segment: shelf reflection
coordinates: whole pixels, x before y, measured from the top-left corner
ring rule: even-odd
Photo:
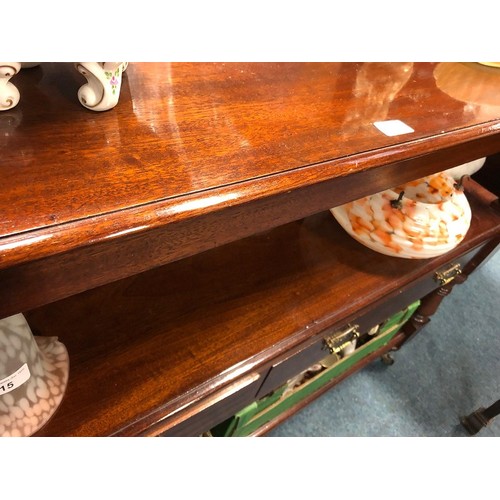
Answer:
[[[384,62],[368,62],[362,64],[357,74],[353,94],[353,103],[342,126],[343,135],[351,135],[374,122],[386,120],[391,104],[409,81],[413,71],[413,62],[394,63]]]

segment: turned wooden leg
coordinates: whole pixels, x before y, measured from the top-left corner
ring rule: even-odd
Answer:
[[[460,422],[470,435],[474,435],[478,433],[481,429],[487,426],[491,421],[494,418],[500,414],[500,400],[498,400],[487,408],[480,408],[468,415],[460,418]]]
[[[435,314],[444,298],[450,294],[455,285],[463,283],[467,278],[467,274],[461,274],[457,276],[450,282],[438,288],[421,299],[421,302],[419,307],[407,323],[403,326],[402,331],[405,333],[406,337],[403,343],[398,346],[398,349],[409,340],[430,321],[431,316]]]
[[[107,62],[103,63],[91,62],[80,62],[75,64],[76,69],[89,81],[81,87],[78,92],[78,97],[81,104],[87,108],[94,111],[104,111],[114,108],[118,102],[120,93],[123,72],[127,67],[128,63],[120,62]]]
[[[404,339],[398,346],[393,348],[393,351],[397,351],[407,342],[412,338],[427,324],[431,321],[431,317],[436,313],[443,299],[451,293],[453,286],[462,283],[467,279],[467,275],[460,274],[450,282],[433,291],[421,299],[419,307],[412,316],[403,326],[401,330],[405,335]],[[394,361],[389,352],[381,357],[381,361],[387,365],[392,365]]]
[[[465,282],[469,275],[473,273],[479,266],[483,264],[497,251],[500,246],[500,238],[497,237],[489,241],[467,264],[464,268],[462,273],[454,277],[452,281],[435,290],[423,298],[419,307],[410,320],[404,325],[402,330],[406,336],[405,340],[398,347],[398,348],[410,339],[429,322],[432,315],[436,312],[444,298],[451,293],[454,286]]]
[[[390,366],[393,365],[395,361],[393,357],[392,357],[390,353],[385,353],[380,358],[384,365]]]
[[[21,63],[15,62],[0,62],[0,111],[10,109],[17,105],[20,98],[20,94],[17,88],[9,80],[21,70]]]
[[[455,276],[452,281],[443,285],[423,298],[420,306],[412,317],[404,326],[402,330],[405,334],[406,338],[398,348],[405,342],[411,338],[430,321],[430,317],[436,312],[442,301],[452,291],[453,285],[463,283],[478,267],[482,265],[490,259],[500,247],[500,237],[497,236],[485,244],[477,253],[465,266],[461,274]],[[499,200],[497,196],[491,193],[476,183],[472,182],[469,176],[464,176],[463,180],[464,186],[467,192],[471,192],[485,203],[495,210],[500,210]]]

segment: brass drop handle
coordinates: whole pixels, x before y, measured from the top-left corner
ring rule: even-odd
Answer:
[[[338,354],[354,340],[359,338],[360,334],[358,330],[359,325],[352,325],[348,324],[345,328],[340,330],[329,336],[324,338],[324,348],[328,349],[331,354]]]
[[[445,285],[453,280],[454,278],[462,273],[462,271],[460,263],[456,263],[451,265],[451,266],[444,270],[435,272],[434,276],[434,280],[438,282],[441,286]]]

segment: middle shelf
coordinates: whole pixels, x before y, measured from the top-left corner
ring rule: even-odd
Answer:
[[[164,428],[168,420],[188,412],[190,407],[248,375],[248,390],[256,394],[267,370],[275,360],[316,337],[324,330],[347,322],[378,307],[380,318],[370,318],[375,323],[435,288],[431,273],[452,260],[474,252],[498,231],[499,214],[470,194],[473,219],[467,238],[454,250],[434,259],[410,260],[384,256],[362,246],[345,233],[328,211],[277,228],[24,313],[35,334],[57,336],[67,347],[70,357],[70,376],[66,395],[57,413],[37,435],[69,436],[116,435],[148,435]],[[411,292],[401,295],[411,284]]]

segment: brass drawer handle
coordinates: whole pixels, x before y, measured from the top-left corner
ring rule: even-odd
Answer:
[[[462,273],[460,262],[452,265],[450,267],[442,271],[435,272],[434,278],[441,286],[445,285],[453,280],[454,278]]]
[[[327,348],[331,354],[337,354],[350,344],[355,339],[359,338],[360,334],[358,330],[359,325],[352,325],[348,324],[346,327],[340,330],[329,336],[324,338],[324,344],[323,349]]]

